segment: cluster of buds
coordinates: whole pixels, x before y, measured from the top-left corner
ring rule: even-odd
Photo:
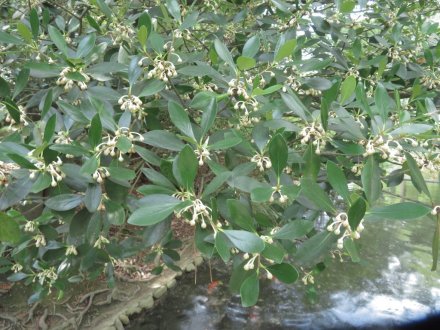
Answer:
[[[147,114],[143,112],[142,104],[143,106],[143,104],[139,97],[132,95],[124,95],[118,100],[118,104],[120,105],[121,110],[130,112],[137,117],[138,120],[142,120],[145,116]]]
[[[150,71],[148,73],[146,78],[150,79],[154,77],[165,82],[167,82],[172,78],[177,76],[177,72],[173,63],[169,61],[163,60],[156,58],[153,64],[154,68]],[[143,59],[141,59],[138,64],[142,65],[143,61]]]
[[[359,71],[354,67],[350,67],[348,71],[346,72],[345,77],[353,76],[354,78],[358,78],[359,76]]]
[[[237,79],[232,79],[228,84],[229,88],[228,89],[227,94],[231,96],[242,96],[245,100],[249,100],[251,98],[250,97],[247,92],[246,87],[244,82]]]
[[[211,92],[215,92],[218,91],[218,86],[215,84],[211,82],[207,83],[203,83],[199,84],[196,82],[194,82],[192,86],[195,90],[199,90]]]
[[[307,271],[303,277],[302,276],[302,281],[304,285],[313,284],[314,284],[314,276],[312,275],[312,271],[308,272]]]
[[[421,82],[423,85],[429,89],[436,89],[440,88],[440,77],[439,79],[436,75],[432,74],[433,75],[426,75],[422,77]]]
[[[132,38],[134,34],[134,31],[132,27],[128,26],[125,25],[120,22],[112,22],[109,27],[109,31],[111,31],[111,35],[113,40],[113,45],[116,45],[124,41],[131,41]]]
[[[265,243],[272,244],[273,242],[273,238],[271,236],[265,235],[261,235],[260,237]]]
[[[244,265],[243,269],[246,271],[251,270],[255,268],[255,260],[259,255],[258,253],[254,254],[253,254],[252,258],[248,253],[245,253],[243,257],[245,257],[243,258],[249,261]]]
[[[44,172],[48,173],[51,177],[51,185],[52,187],[56,187],[61,180],[66,176],[62,171],[60,167],[63,163],[61,159],[57,156],[57,160],[50,163],[50,164],[46,165],[43,161],[38,160],[33,164],[38,168],[34,170],[30,170],[30,174],[28,178],[33,179],[35,178],[37,173],[39,172],[44,173]]]
[[[6,82],[10,83],[14,83],[14,76],[12,70],[7,66],[0,66],[0,77],[4,79]],[[1,47],[0,49],[1,51]]]
[[[175,212],[177,218],[181,218],[188,212],[191,216],[191,220],[188,221],[191,226],[195,226],[197,222],[200,222],[202,228],[207,228],[207,222],[211,223],[212,219],[211,214],[212,210],[199,199],[195,197],[192,193],[188,192],[178,192],[172,195],[183,201],[190,200],[191,204]]]
[[[16,262],[13,266],[12,264],[11,270],[15,273],[17,273],[21,271],[22,269],[23,271],[23,266],[21,264],[17,263]]]
[[[23,106],[19,105],[18,108],[20,115],[20,124],[27,126],[29,125],[29,121],[28,121],[25,109]],[[12,125],[16,124],[16,121],[11,117],[9,113],[8,113],[5,118],[5,122],[8,123],[10,123]]]
[[[115,131],[115,136],[107,135],[104,139],[105,141],[95,147],[95,151],[106,156],[116,157],[117,155],[119,161],[123,162],[123,152],[117,149],[117,144],[119,137],[123,136],[132,142],[131,149],[127,152],[134,153],[134,146],[133,142],[138,141],[145,141],[142,135],[136,132],[131,132],[127,127],[121,127]]]
[[[74,256],[78,255],[78,252],[75,246],[74,245],[70,245],[68,246],[67,246],[65,254],[67,256],[72,255],[76,255]]]
[[[37,247],[41,247],[46,246],[46,240],[43,234],[38,234],[33,237],[33,238],[35,241],[35,246]]]
[[[245,115],[249,115],[249,109],[252,111],[258,111],[259,102],[254,99],[255,98],[251,98],[246,101],[239,101],[235,103],[234,108],[236,110],[244,110],[245,114]]]
[[[440,205],[436,205],[436,207],[435,205],[431,212],[432,215],[439,215],[440,213]]]
[[[387,55],[387,56],[391,58],[392,60],[397,61],[401,60],[402,49],[400,47],[396,46],[389,48]]]
[[[399,142],[394,140],[392,136],[388,136],[386,140],[380,135],[372,139],[366,141],[364,140],[359,141],[359,144],[364,145],[365,151],[363,154],[364,157],[375,154],[376,153],[380,153],[383,159],[391,159],[400,162],[402,161],[402,152],[403,148]],[[414,148],[418,145],[417,141],[407,138],[407,139],[411,144]]]
[[[288,196],[283,194],[282,195],[281,188],[283,187],[279,186],[275,186],[277,187],[272,187],[273,190],[271,195],[269,199],[270,204],[271,203],[274,202],[275,198],[275,196],[279,196],[278,197],[280,203],[284,203],[288,201]]]
[[[358,163],[354,165],[351,168],[352,173],[354,173],[356,175],[360,175],[362,171],[364,164],[362,163]]]
[[[56,84],[60,86],[64,86],[64,91],[68,91],[72,89],[76,83],[79,88],[83,91],[87,89],[87,84],[90,80],[90,78],[87,74],[83,73],[83,69],[82,68],[78,68],[66,67],[61,72],[59,77],[56,82]],[[68,73],[76,73],[80,75],[83,79],[85,81],[78,81],[68,78]]]
[[[110,176],[110,172],[104,167],[99,167],[93,174],[92,176],[95,181],[99,183],[101,183],[105,180],[104,179]]]
[[[27,221],[24,227],[24,231],[27,232],[35,232],[37,230],[38,226],[36,222],[34,221]]]
[[[209,149],[208,150],[209,136],[202,145],[198,145],[197,149],[195,151],[196,156],[197,154],[198,161],[200,166],[204,165],[204,162],[211,159]]]
[[[70,144],[74,141],[70,138],[68,131],[60,131],[56,133],[54,143],[57,144]],[[74,158],[74,156],[70,154],[66,154],[66,158]]]
[[[257,153],[251,158],[251,162],[256,163],[258,168],[262,172],[266,169],[268,169],[272,167],[272,165],[271,161],[269,157],[262,155],[264,154],[259,154]]]
[[[3,186],[7,187],[8,185],[8,179],[4,172],[0,170],[0,187]]]
[[[431,151],[431,155],[411,153],[417,164],[422,170],[425,170],[433,173],[436,174],[440,171],[440,153],[432,153]]]
[[[307,126],[302,129],[299,134],[301,138],[301,144],[306,145],[309,141],[313,141],[313,145],[316,146],[315,154],[320,154],[321,152],[321,148],[324,148],[326,144],[326,133],[321,124],[316,122],[314,122],[309,126]]]
[[[93,247],[98,249],[102,249],[105,245],[109,244],[110,242],[107,238],[101,235],[100,235],[96,241],[95,242]]]
[[[51,267],[47,269],[43,269],[41,272],[37,273],[33,280],[35,282],[37,278],[39,283],[43,286],[47,280],[49,289],[49,293],[52,291],[50,290],[54,283],[58,278],[58,276],[55,270],[55,267]]]
[[[346,237],[350,237],[354,239],[360,239],[360,234],[364,229],[363,222],[363,218],[360,222],[357,228],[353,231],[350,226],[348,219],[347,213],[340,213],[334,218],[332,223],[327,226],[327,230],[334,233],[336,235],[341,235],[341,229],[345,228],[343,235],[338,239],[337,244],[338,249],[343,249],[343,242]]]

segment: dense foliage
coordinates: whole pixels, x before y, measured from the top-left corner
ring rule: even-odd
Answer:
[[[349,255],[354,262],[360,261],[357,239],[362,240],[362,230],[381,225],[380,219],[415,219],[428,215],[427,232],[433,236],[433,271],[437,264],[440,230],[440,196],[432,196],[423,177],[440,171],[439,111],[440,65],[439,25],[430,18],[440,10],[437,1],[377,0],[298,1],[180,0],[152,1],[78,0],[60,1],[0,1],[0,113],[1,127],[0,160],[5,168],[0,173],[0,265],[9,280],[32,284],[36,290],[29,302],[38,300],[55,288],[61,294],[69,284],[95,278],[104,273],[111,284],[114,280],[114,263],[143,251],[156,263],[155,274],[165,267],[177,269],[179,242],[172,237],[170,226],[172,218],[194,227],[194,244],[208,258],[216,256],[233,263],[230,289],[241,294],[243,306],[256,304],[260,280],[273,277],[290,284],[300,278],[313,289],[313,275],[325,269],[325,258],[332,254]],[[406,177],[432,204],[405,201],[390,205],[381,204],[381,193],[401,184]]]

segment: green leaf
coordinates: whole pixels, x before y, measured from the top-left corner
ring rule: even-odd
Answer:
[[[251,200],[258,203],[260,202],[264,202],[269,201],[269,200],[272,195],[273,191],[274,191],[272,187],[258,187],[251,190]]]
[[[437,268],[439,255],[440,243],[440,217],[437,215],[436,227],[434,232],[432,244],[432,260],[433,258],[432,264],[431,271],[435,271]]]
[[[0,211],[0,242],[8,242],[12,244],[15,244],[19,242],[21,238],[21,232],[18,224],[15,220],[4,213]]]
[[[239,144],[243,141],[241,137],[231,135],[229,136],[225,136],[225,139],[221,140],[218,141],[210,145],[209,144],[209,149],[212,150],[222,150],[231,148]]]
[[[130,151],[133,145],[131,140],[127,137],[122,135],[120,136],[119,136],[117,141],[116,146],[122,153],[126,153]]]
[[[321,256],[329,251],[332,246],[336,241],[338,237],[332,233],[324,231],[315,235],[307,240],[298,247],[293,259],[299,262],[305,264],[316,264]]]
[[[91,175],[96,171],[99,165],[98,157],[97,157],[94,155],[89,158],[85,160],[80,170],[80,174]]]
[[[382,218],[386,219],[401,220],[410,220],[419,218],[425,216],[431,212],[431,208],[425,205],[419,203],[411,202],[404,202],[380,207],[374,207],[367,213],[369,218],[373,217],[375,219]]]
[[[209,102],[205,109],[203,111],[201,122],[202,133],[202,137],[206,135],[209,130],[212,126],[217,116],[218,107],[216,99],[211,97]]]
[[[22,22],[18,22],[17,25],[17,30],[23,39],[28,43],[32,42],[33,37],[32,33],[28,27],[23,23]]]
[[[352,262],[357,263],[361,261],[358,250],[355,243],[352,238],[345,238],[343,244],[345,249],[350,256],[352,261]]]
[[[301,188],[300,195],[305,197],[314,205],[319,209],[327,212],[328,213],[333,214],[336,210],[332,202],[329,197],[323,189],[316,183],[310,179],[304,178],[301,182]]]
[[[257,253],[261,252],[264,248],[264,241],[260,237],[253,233],[247,231],[239,230],[223,230],[224,233],[236,248],[244,252],[251,253]]]
[[[388,114],[390,106],[392,101],[387,92],[387,91],[383,85],[379,83],[376,88],[374,96],[376,107],[379,114],[384,121],[388,118]]]
[[[250,57],[240,56],[237,59],[237,65],[240,70],[244,71],[252,68],[255,67],[256,63],[256,60]]]
[[[125,212],[123,207],[117,203],[116,203],[111,200],[105,200],[104,202],[105,208],[104,217],[108,223],[118,226],[124,224],[126,218],[125,217]]]
[[[177,0],[166,0],[166,5],[169,12],[176,20],[180,22],[181,21],[181,17],[180,6]]]
[[[226,203],[229,211],[230,217],[229,219],[230,223],[234,224],[246,230],[251,232],[255,231],[253,224],[253,220],[251,215],[249,211],[245,205],[238,200],[232,199],[228,199]]]
[[[303,237],[307,234],[314,228],[314,224],[312,221],[304,220],[295,220],[288,223],[279,229],[273,236],[273,238],[277,239],[294,240]]]
[[[197,175],[198,169],[198,161],[196,156],[192,148],[187,144],[180,152],[176,158],[173,164],[173,173],[176,179],[182,187],[189,191],[194,191],[194,182]]]
[[[356,89],[356,79],[354,76],[350,75],[343,81],[341,85],[340,96],[340,103],[342,104],[353,94]]]
[[[181,105],[176,102],[172,101],[168,101],[168,109],[170,116],[170,118],[173,123],[181,132],[187,136],[192,138],[192,139],[196,140],[192,129],[191,123],[189,119],[188,115],[185,110]]]
[[[65,40],[63,36],[58,29],[51,25],[49,25],[48,28],[49,35],[51,39],[60,51],[66,56],[68,56],[68,52],[69,50]]]
[[[229,246],[228,245],[228,240],[226,236],[221,232],[218,232],[215,237],[215,247],[218,253],[224,262],[230,261],[229,260],[231,255]]]
[[[290,264],[286,263],[279,263],[281,264],[277,264],[266,267],[269,271],[271,273],[280,281],[284,283],[289,284],[293,283],[298,279],[299,275],[297,269]]]
[[[149,35],[152,30],[152,21],[150,15],[146,12],[145,11],[139,16],[138,21],[138,26],[139,28],[143,26],[145,26]]]
[[[7,154],[8,157],[18,165],[23,168],[36,170],[37,168],[36,166],[24,157],[18,154]]]
[[[158,172],[151,168],[143,168],[142,171],[144,174],[148,179],[148,180],[157,185],[161,186],[166,187],[172,190],[175,190],[175,186],[162,174]]]
[[[11,94],[10,88],[8,83],[0,76],[0,97],[9,97]]]
[[[362,185],[364,190],[365,195],[370,204],[372,204],[380,197],[382,190],[382,186],[380,173],[380,169],[379,165],[374,157],[374,155],[370,155],[368,158],[366,163],[362,171],[361,176]]]
[[[89,212],[93,213],[97,210],[101,202],[102,194],[102,192],[101,185],[97,184],[89,184],[86,191],[84,198],[84,204]]]
[[[281,263],[283,260],[286,253],[282,246],[276,243],[269,244],[266,241],[265,248],[261,253],[264,258],[274,261],[276,263]]]
[[[279,84],[275,84],[277,85],[273,85],[265,89],[264,90],[258,87],[254,88],[252,94],[253,96],[266,95],[271,94],[281,89],[283,86]]]
[[[284,58],[292,55],[297,43],[296,39],[292,39],[284,42],[279,48],[276,54],[275,53],[274,61],[277,62],[278,62]]]
[[[343,172],[340,167],[333,162],[329,160],[326,167],[327,171],[327,179],[335,191],[343,198],[346,203],[350,203],[350,194],[348,188],[347,180]]]
[[[3,43],[15,45],[21,45],[25,43],[21,40],[13,36],[2,31],[0,31],[0,43]]]
[[[316,180],[320,170],[321,162],[320,156],[316,154],[315,149],[315,148],[311,142],[310,142],[303,156],[305,162],[304,169],[304,177],[308,177],[312,179],[312,180]]]
[[[80,42],[76,53],[76,57],[79,58],[83,58],[90,54],[94,47],[95,46],[96,36],[94,33],[87,34]]]
[[[245,279],[240,288],[240,293],[242,305],[244,307],[249,307],[254,305],[257,303],[259,295],[259,279],[257,274],[253,273],[252,275]]]
[[[284,102],[290,110],[302,119],[307,122],[311,116],[310,112],[309,111],[295,93],[291,92],[292,93],[281,93],[281,96]]]
[[[82,203],[83,199],[83,196],[75,194],[61,194],[56,196],[52,197],[47,200],[46,199],[45,205],[49,208],[56,211],[65,211],[73,209]]]
[[[138,40],[142,47],[142,49],[146,50],[147,44],[148,34],[149,36],[148,28],[145,26],[143,25],[139,27],[137,35]]]
[[[14,98],[21,93],[26,86],[29,78],[30,71],[28,68],[24,68],[22,69],[21,69],[17,77],[16,83],[15,85],[14,92],[12,97]],[[2,88],[0,85],[0,90],[2,90]],[[1,86],[1,82],[0,80],[0,84]],[[1,97],[1,92],[0,95]]]
[[[89,133],[89,144],[90,144],[92,148],[94,148],[101,142],[102,136],[102,127],[101,120],[99,114],[96,114],[92,119],[90,126]]]
[[[144,226],[149,226],[160,222],[164,220],[173,213],[173,212],[178,206],[182,204],[180,200],[171,196],[158,194],[156,195],[150,195],[142,198],[142,206],[132,213],[128,219],[128,223],[133,225]]]
[[[106,3],[104,0],[96,0],[96,2],[99,8],[104,15],[111,19],[113,14],[110,8]]]
[[[111,177],[115,178],[119,180],[124,180],[128,181],[134,179],[136,175],[134,171],[128,168],[111,166],[106,169],[109,171]]]
[[[49,187],[51,184],[52,179],[50,175],[46,172],[41,172],[43,173],[39,173],[33,185],[32,186],[31,192],[33,193],[37,193]]]
[[[30,12],[30,22],[32,34],[35,40],[36,38],[37,40],[39,33],[39,26],[40,26],[38,14],[36,9],[34,8],[32,8]]]
[[[177,138],[176,135],[170,132],[162,130],[155,130],[147,132],[143,135],[144,139],[144,143],[152,146],[161,148],[174,151],[179,151],[186,145],[182,141]]]
[[[88,14],[87,13],[86,18],[90,26],[94,29],[100,33],[101,33],[101,31],[100,26],[93,17]]]
[[[356,2],[353,0],[343,0],[340,2],[339,9],[342,13],[351,13],[355,7],[356,6]]]
[[[226,171],[215,176],[203,190],[203,192],[202,197],[206,197],[212,194],[218,189],[232,176],[232,172]]]
[[[214,46],[216,51],[220,58],[224,61],[232,68],[236,71],[236,68],[231,54],[225,45],[218,39],[217,38],[214,42]]]
[[[405,153],[406,161],[407,164],[409,169],[411,180],[416,189],[420,192],[422,192],[426,194],[430,199],[432,198],[423,176],[419,168],[417,163],[414,159],[409,153]]]
[[[348,220],[352,231],[356,231],[359,224],[364,217],[366,211],[366,207],[367,207],[366,203],[362,197],[359,197],[351,206],[349,209],[348,214]]]
[[[137,145],[135,145],[134,148],[137,154],[145,161],[155,166],[159,166],[160,164],[160,158],[153,152],[147,149],[141,147]]]
[[[51,106],[53,101],[53,90],[51,89],[49,89],[44,99],[43,108],[41,114],[42,117],[44,117],[50,109]]]
[[[47,122],[45,127],[43,141],[47,143],[49,143],[54,135],[57,118],[56,114],[55,114],[51,116]]]
[[[278,178],[280,177],[284,169],[287,165],[288,153],[288,149],[287,144],[284,138],[281,134],[276,134],[269,143],[269,156],[272,163],[272,167],[274,170]]]
[[[138,79],[141,75],[142,73],[142,69],[138,64],[138,59],[137,57],[133,57],[130,62],[128,69],[128,75],[129,85],[132,86],[136,83]]]
[[[250,58],[254,57],[258,52],[260,47],[260,39],[258,35],[256,35],[247,40],[243,48],[242,53],[243,56]]]
[[[163,81],[154,79],[152,80],[150,80],[139,94],[138,96],[141,97],[143,97],[155,95],[157,94],[164,89],[166,85]]]

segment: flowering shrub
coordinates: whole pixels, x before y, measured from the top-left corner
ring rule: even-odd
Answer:
[[[368,227],[380,225],[375,219],[415,219],[426,215],[433,220],[425,225],[433,233],[433,271],[437,267],[440,231],[439,196],[432,196],[423,176],[440,172],[440,116],[439,112],[440,60],[439,25],[430,16],[440,9],[435,1],[367,0],[307,1],[229,1],[209,0],[125,1],[101,0],[79,1],[21,1],[2,1],[0,31],[0,118],[2,122],[0,150],[1,171],[0,224],[1,271],[11,280],[34,284],[35,294],[29,299],[34,302],[55,289],[62,293],[70,283],[96,278],[104,273],[111,284],[114,279],[114,265],[120,260],[147,251],[156,264],[155,274],[165,267],[177,269],[179,243],[171,237],[170,226],[172,218],[194,227],[194,243],[206,258],[218,256],[226,262],[234,260],[230,288],[241,295],[243,306],[255,305],[259,294],[259,281],[266,278],[293,284],[301,276],[305,285],[314,286],[313,275],[325,268],[325,257],[331,254],[348,255],[356,263],[359,259],[357,241]],[[379,198],[388,188],[400,185],[406,176],[431,205],[411,201],[382,206]]]

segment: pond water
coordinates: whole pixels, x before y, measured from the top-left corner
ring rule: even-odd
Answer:
[[[213,266],[213,278],[225,282],[213,290],[208,287],[210,280],[209,271],[206,265],[198,269],[196,285],[194,273],[188,274],[178,281],[178,286],[167,295],[154,310],[141,315],[131,322],[129,329],[293,329],[365,328],[385,329],[440,312],[440,272],[431,272],[431,245],[434,228],[434,223],[429,217],[410,221],[383,220],[365,222],[365,229],[359,242],[362,261],[356,265],[344,256],[344,263],[336,258],[327,263],[327,269],[315,277],[317,297],[312,302],[305,286],[299,281],[292,285],[287,285],[274,281],[261,281],[260,298],[257,305],[251,308],[241,307],[239,296],[232,295],[227,288],[229,277],[227,267],[220,263]],[[414,199],[422,197],[409,185],[393,192]],[[438,203],[440,198],[440,186],[431,184],[430,190]]]

